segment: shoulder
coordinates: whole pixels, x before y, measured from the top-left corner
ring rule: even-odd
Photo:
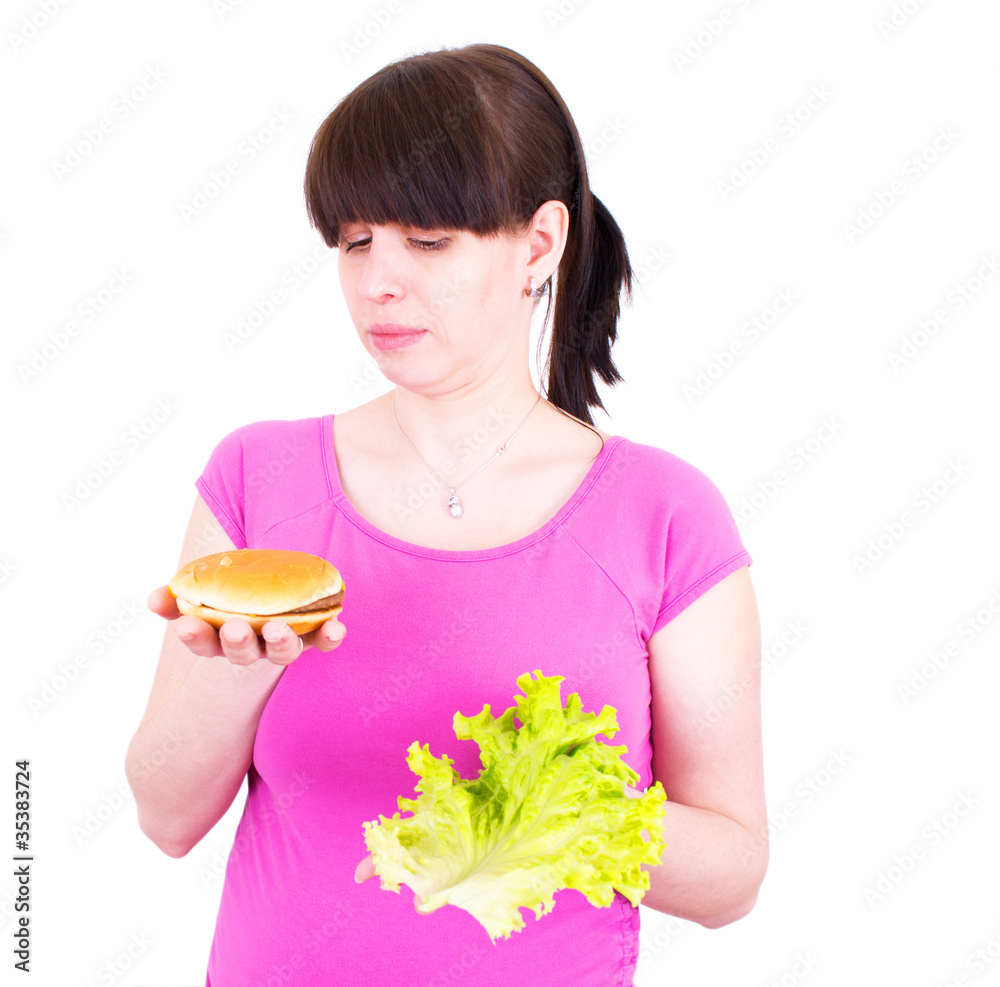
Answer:
[[[277,419],[258,420],[240,425],[226,433],[217,441],[217,448],[228,451],[259,449],[321,437],[321,427],[326,417],[317,416],[293,420]]]
[[[208,491],[223,511],[239,520],[248,546],[257,546],[266,532],[282,521],[329,499],[331,490],[323,443],[324,425],[329,419],[325,416],[291,420],[271,419],[249,422],[232,429],[217,441],[197,482],[200,490]]]
[[[710,497],[722,497],[718,487],[705,471],[678,455],[662,448],[631,440],[623,436],[619,440],[615,453],[646,485],[654,484],[675,503],[706,496]]]
[[[249,422],[232,429],[216,441],[209,454],[206,472],[238,483],[241,478],[252,486],[262,481],[268,482],[280,476],[287,480],[294,476],[322,473],[315,466],[325,462],[326,453],[324,424],[329,420],[327,416],[291,420],[269,419]]]
[[[620,439],[607,466],[615,480],[604,480],[605,484],[612,485],[626,503],[615,506],[617,511],[625,511],[632,517],[633,525],[647,543],[676,548],[683,542],[713,542],[720,539],[733,544],[738,540],[737,524],[732,508],[719,486],[705,471],[684,458],[667,450],[644,443]]]

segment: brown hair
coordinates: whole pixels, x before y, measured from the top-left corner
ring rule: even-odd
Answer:
[[[308,218],[330,248],[339,246],[341,223],[352,222],[466,230],[482,235],[522,232],[543,201],[562,200],[570,210],[567,242],[557,270],[546,398],[558,407],[592,426],[591,405],[605,410],[595,387],[594,372],[609,386],[624,381],[611,359],[622,287],[631,302],[632,272],[622,232],[603,203],[591,193],[582,143],[569,111],[551,82],[533,63],[509,48],[488,43],[413,54],[386,65],[343,98],[320,126],[309,149],[304,186]],[[552,317],[553,289],[551,276],[545,284],[548,295],[543,334]]]

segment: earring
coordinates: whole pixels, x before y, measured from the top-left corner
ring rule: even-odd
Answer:
[[[536,279],[530,276],[529,281],[530,288],[526,290],[525,294],[529,297],[534,297],[536,294]]]

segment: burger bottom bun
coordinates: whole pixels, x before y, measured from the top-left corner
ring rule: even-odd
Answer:
[[[226,621],[236,618],[242,619],[249,623],[256,635],[261,635],[264,624],[272,620],[279,620],[289,625],[293,632],[300,636],[311,632],[342,611],[342,605],[337,605],[324,610],[295,614],[258,615],[233,613],[193,604],[179,596],[175,601],[181,614],[195,617],[207,622],[217,629],[221,628]]]

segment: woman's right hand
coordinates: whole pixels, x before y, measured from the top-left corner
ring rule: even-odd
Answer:
[[[147,599],[147,608],[169,621],[182,643],[196,655],[204,657],[225,656],[233,664],[245,666],[263,658],[279,665],[289,665],[306,649],[314,647],[321,651],[330,651],[338,646],[346,634],[346,628],[334,617],[300,639],[284,621],[272,620],[263,625],[262,635],[255,635],[249,623],[241,618],[231,618],[218,630],[204,620],[188,615],[182,615],[169,588],[165,585],[154,589]]]

